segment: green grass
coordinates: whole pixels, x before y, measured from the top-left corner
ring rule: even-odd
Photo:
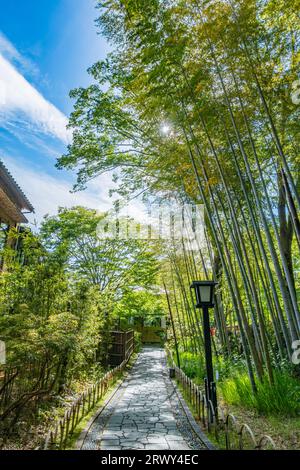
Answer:
[[[223,397],[226,403],[234,405],[238,405],[257,410],[260,414],[273,415],[297,416],[300,412],[300,381],[296,378],[292,377],[288,372],[282,371],[274,371],[274,383],[272,384],[266,379],[262,382],[257,381],[257,393],[252,393],[250,382],[248,376],[245,372],[239,372],[235,375],[224,380],[220,385]]]
[[[244,362],[240,357],[236,357],[229,359],[220,358],[214,358],[214,371],[218,370],[220,378],[217,384],[217,387],[227,405],[235,405],[244,407],[248,409],[252,409],[261,414],[273,416],[282,415],[293,417],[300,417],[300,382],[299,378],[293,376],[292,371],[286,369],[274,370],[274,383],[270,383],[267,377],[261,382],[257,379],[257,393],[253,393]],[[204,378],[206,374],[204,357],[193,353],[180,351],[180,359],[181,367],[188,377],[201,386]],[[173,351],[173,358],[177,357]]]
[[[274,441],[277,449],[300,449],[300,381],[293,371],[283,365],[281,369],[274,371],[274,385],[266,379],[261,383],[257,380],[257,394],[253,393],[247,373],[244,360],[238,356],[229,359],[221,357],[214,359],[214,369],[219,371],[220,379],[217,384],[218,400],[224,410],[233,414],[237,419],[239,424],[245,423],[249,425],[257,438],[265,434],[270,435]],[[205,375],[204,363],[202,358],[192,353],[186,353],[180,352],[181,367],[190,378],[201,386]],[[196,411],[189,401],[180,384],[178,385],[197,420]],[[224,442],[216,442],[214,435],[210,432],[209,439],[220,448],[224,448]],[[172,356],[175,357],[175,351]]]
[[[190,352],[180,352],[180,362],[181,368],[185,373],[189,377],[194,380],[198,383],[202,383],[205,376],[205,366],[204,362],[203,357],[194,354]],[[175,357],[174,353],[172,357]]]

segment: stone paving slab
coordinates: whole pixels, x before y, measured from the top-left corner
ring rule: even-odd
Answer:
[[[178,398],[167,374],[165,354],[163,349],[158,347],[145,347],[139,355],[127,379],[122,385],[112,401],[94,422],[83,444],[82,449],[115,450],[135,449],[140,450],[178,450],[201,449],[205,448],[204,444],[194,437],[189,428],[186,416],[182,411]]]

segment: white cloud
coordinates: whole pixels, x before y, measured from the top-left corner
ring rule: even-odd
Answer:
[[[24,163],[20,164],[20,162],[10,156],[0,156],[2,160],[33,206],[35,210],[35,214],[25,214],[30,224],[35,224],[39,225],[43,218],[46,214],[53,215],[57,213],[59,207],[66,207],[81,206],[94,209],[100,212],[112,211],[114,215],[113,203],[116,199],[116,196],[110,198],[109,193],[111,189],[116,187],[109,173],[100,176],[91,181],[85,191],[71,193],[72,183],[63,178],[61,173],[57,170],[57,178],[48,174],[37,168],[30,168]],[[148,223],[149,221],[145,205],[138,198],[124,205],[121,202],[121,210],[120,215],[132,217],[137,221],[143,223]]]
[[[39,75],[38,69],[34,63],[30,60],[22,56],[12,43],[6,38],[4,34],[0,30],[0,53],[6,58],[10,61],[17,63],[23,70],[35,75]]]
[[[49,138],[45,139],[41,133],[57,138],[64,144],[70,143],[71,134],[66,128],[68,118],[36,90],[21,73],[38,74],[35,65],[21,55],[14,46],[0,31],[0,125],[23,144],[34,149],[38,149],[41,155],[57,156],[57,150]],[[38,225],[45,214],[55,215],[59,206],[70,207],[78,205],[96,209],[101,212],[110,210],[116,197],[110,199],[109,192],[114,186],[111,174],[106,174],[92,180],[85,192],[71,193],[72,183],[65,178],[61,172],[57,171],[57,178],[48,174],[46,170],[34,168],[25,163],[21,163],[14,158],[6,156],[4,162],[36,210],[36,214],[26,216],[32,224],[36,220]],[[145,208],[141,202],[135,199],[121,212],[143,222],[145,218]],[[14,150],[9,150],[11,156]]]
[[[34,126],[37,131],[54,136],[66,144],[71,141],[71,133],[66,128],[68,122],[67,117],[52,104],[43,97],[16,68],[10,61],[15,61],[25,68],[30,68],[30,63],[22,57],[12,44],[0,33],[0,119],[4,121],[15,118],[17,121],[25,116],[29,123]]]
[[[70,207],[78,205],[96,209],[101,212],[108,211],[111,207],[112,202],[108,195],[109,190],[112,185],[110,176],[103,175],[94,180],[90,188],[83,192],[71,193],[72,185],[69,181],[63,179],[59,179],[35,169],[31,169],[18,163],[10,157],[3,157],[3,161],[34,207],[36,214],[26,215],[31,224],[35,221],[39,224],[45,214],[53,215],[57,213],[58,207]]]
[[[8,58],[18,60],[16,61],[22,62],[22,57],[21,55],[13,45],[4,35],[1,31],[0,34],[0,52],[4,55],[8,56]]]

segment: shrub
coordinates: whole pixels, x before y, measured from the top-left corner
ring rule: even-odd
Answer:
[[[180,357],[181,367],[185,374],[192,379],[195,379],[196,382],[202,383],[205,376],[205,365],[203,356],[198,355],[190,352],[180,352]]]

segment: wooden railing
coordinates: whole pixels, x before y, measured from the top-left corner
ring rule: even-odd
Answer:
[[[103,397],[118,375],[123,371],[131,356],[133,350],[132,348],[131,352],[123,362],[105,374],[101,379],[91,386],[76,399],[65,413],[63,417],[57,423],[54,429],[50,430],[41,448],[45,450],[61,450],[65,449],[69,440],[78,424],[94,407],[99,400]]]
[[[175,369],[175,377],[182,387],[184,396],[194,409],[198,419],[205,430],[213,436],[221,448],[228,450],[262,450],[275,449],[276,447],[274,442],[270,436],[264,435],[257,439],[249,426],[245,423],[239,424],[237,418],[232,414],[228,413],[219,406],[215,410],[211,401],[207,402],[204,390],[194,383],[180,368],[176,366],[169,352],[167,351],[171,367]]]
[[[110,334],[109,357],[108,361],[111,366],[117,366],[129,357],[132,353],[134,349],[134,333],[133,329],[128,331],[111,331]]]

